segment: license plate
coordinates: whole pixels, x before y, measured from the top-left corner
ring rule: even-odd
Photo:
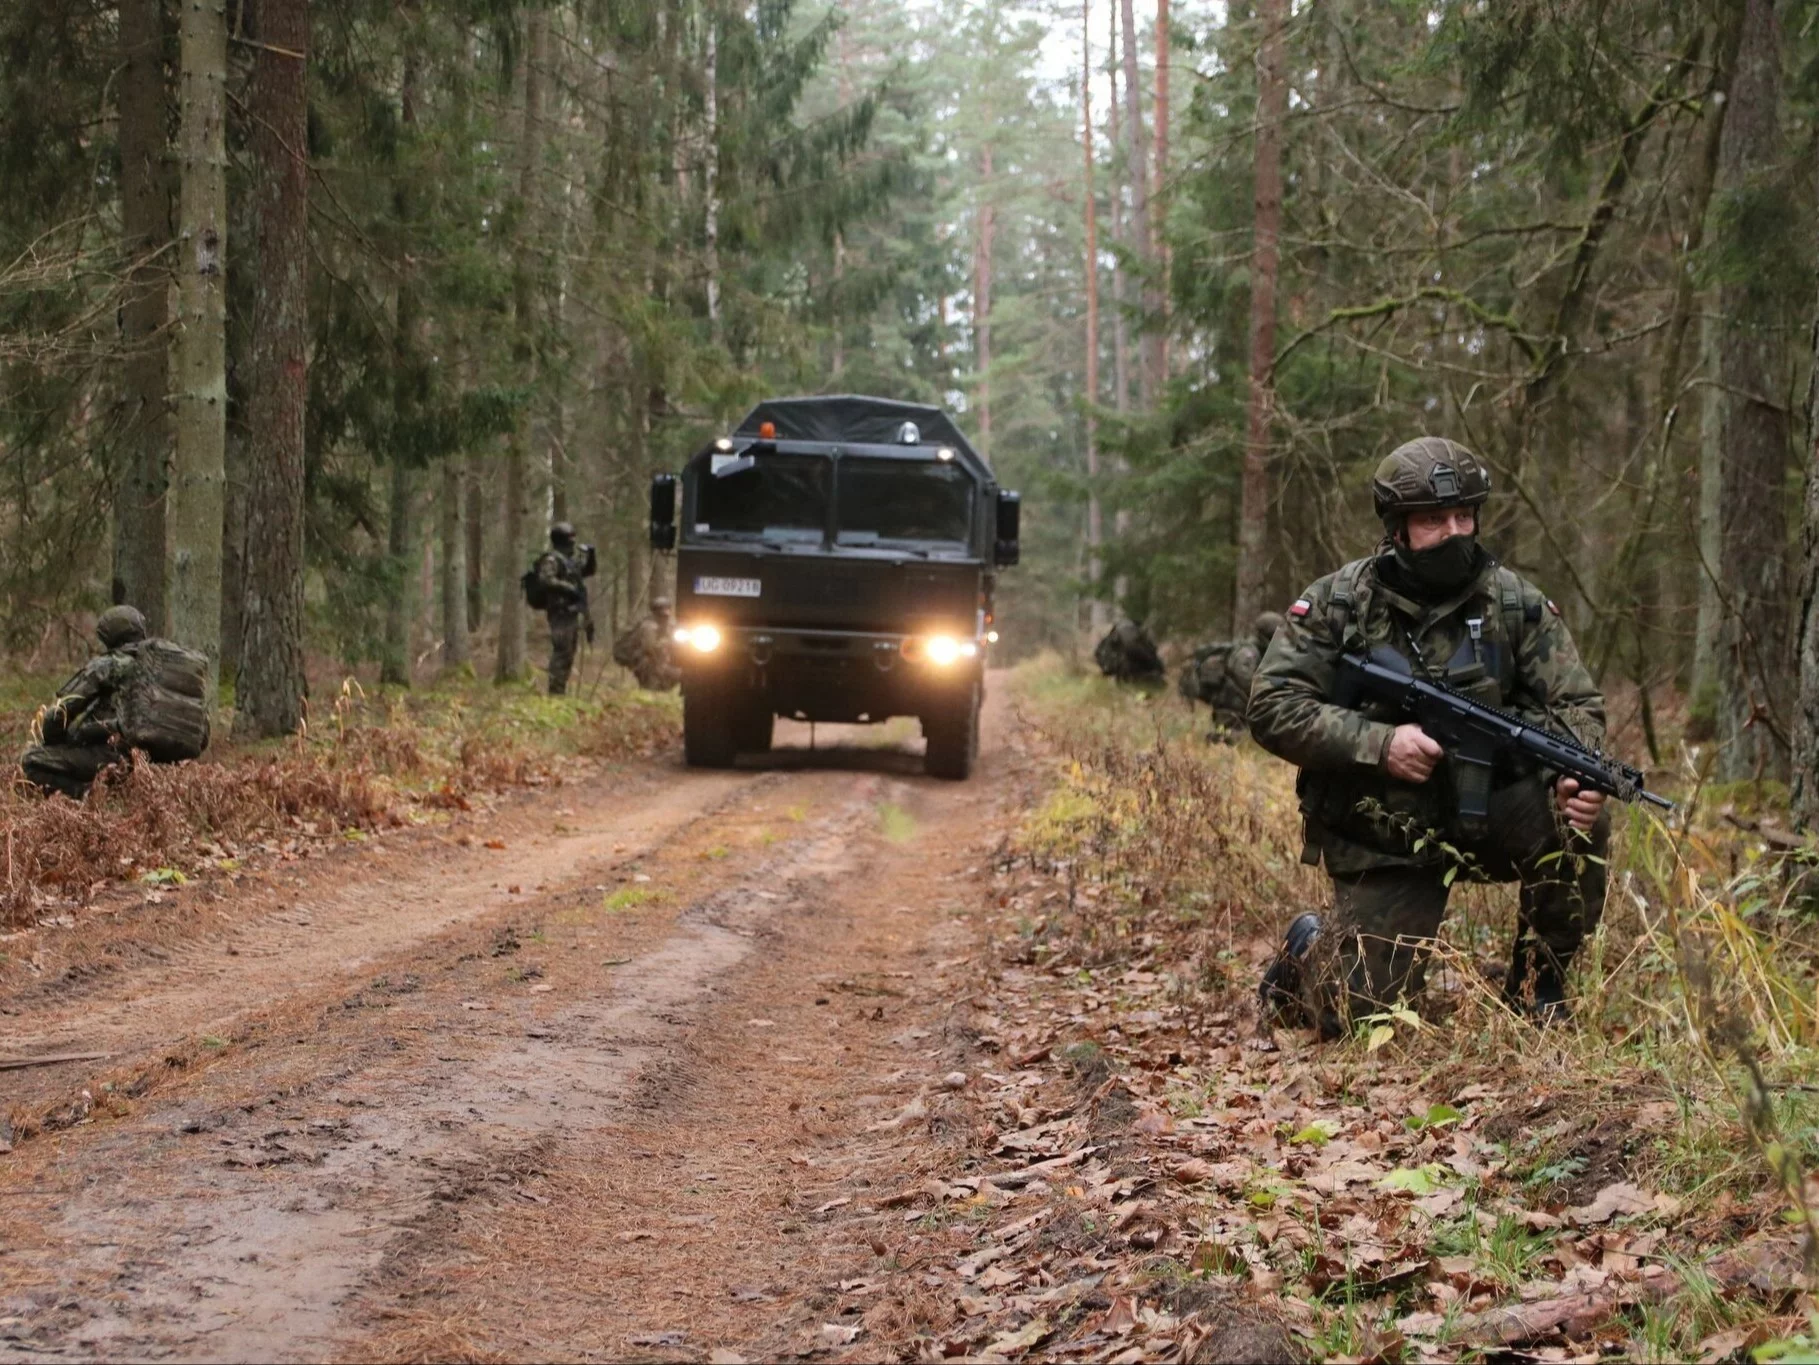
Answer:
[[[761,580],[757,578],[741,578],[698,576],[694,583],[694,591],[698,595],[756,598],[761,595]]]

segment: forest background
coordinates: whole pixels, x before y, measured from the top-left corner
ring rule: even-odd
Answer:
[[[1807,0],[1085,1],[724,0],[12,0],[0,20],[0,637],[17,667],[37,671],[80,655],[89,613],[120,599],[218,662],[241,733],[283,734],[301,723],[310,659],[407,687],[450,670],[527,677],[527,622],[516,584],[550,519],[569,518],[603,551],[595,614],[613,632],[643,610],[660,569],[644,549],[645,485],[767,393],[855,391],[950,405],[1028,509],[1024,568],[1009,576],[1002,617],[1009,650],[1067,649],[1123,612],[1180,641],[1228,635],[1376,540],[1367,475],[1391,445],[1426,430],[1463,439],[1497,474],[1485,532],[1495,552],[1551,591],[1606,685],[1634,693],[1645,745],[1666,761],[1666,714],[1732,779],[1789,780],[1797,815],[1819,818],[1819,480],[1813,477],[1819,10]]]

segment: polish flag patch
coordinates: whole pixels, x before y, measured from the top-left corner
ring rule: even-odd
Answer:
[[[1288,615],[1297,618],[1302,618],[1307,616],[1312,608],[1309,599],[1301,598],[1295,601],[1289,609]]]

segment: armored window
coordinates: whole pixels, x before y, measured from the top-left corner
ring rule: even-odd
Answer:
[[[716,457],[716,465],[696,485],[695,532],[754,535],[793,540],[820,540],[826,523],[832,472],[831,460],[818,456],[763,454],[751,458]]]
[[[849,545],[901,541],[966,543],[970,537],[973,514],[974,483],[968,472],[954,463],[883,459],[851,458],[841,461],[837,503],[838,543]]]

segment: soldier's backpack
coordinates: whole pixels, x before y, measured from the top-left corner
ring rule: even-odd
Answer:
[[[1222,642],[1203,646],[1195,650],[1190,661],[1183,669],[1179,686],[1183,695],[1210,705],[1217,700],[1228,673],[1228,660],[1237,642]]]
[[[636,623],[621,633],[613,642],[611,653],[614,662],[623,667],[636,670],[643,661],[643,652],[640,625]]]
[[[540,577],[538,571],[544,557],[540,555],[520,577],[521,588],[527,605],[534,611],[546,611],[552,605],[546,585]]]
[[[137,665],[123,688],[119,710],[122,738],[131,748],[143,751],[155,762],[166,763],[198,758],[209,744],[210,728],[207,700],[208,665],[203,655],[156,636],[127,646],[121,651],[134,659]]]

